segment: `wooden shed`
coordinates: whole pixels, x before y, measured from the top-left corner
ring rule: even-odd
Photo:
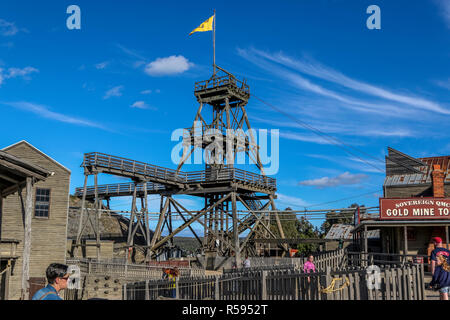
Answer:
[[[69,202],[70,170],[65,167],[44,153],[25,141],[21,141],[2,150],[4,152],[36,167],[44,168],[48,175],[43,180],[38,180],[28,189],[17,188],[17,192],[7,195],[1,203],[0,228],[1,239],[8,239],[16,241],[15,255],[17,256],[9,283],[9,299],[28,299],[37,288],[45,284],[45,271],[50,263],[65,263],[66,255],[68,206]],[[29,232],[29,248],[30,252],[28,266],[24,269],[24,247],[27,248],[25,236]],[[26,218],[23,208],[25,204],[24,199],[29,199],[30,214]],[[23,278],[29,278],[28,284],[23,283]],[[29,218],[29,229],[26,228],[26,219]],[[24,270],[28,275],[23,276]],[[27,190],[31,191],[30,195]]]

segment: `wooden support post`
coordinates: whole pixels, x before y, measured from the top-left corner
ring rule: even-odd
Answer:
[[[407,230],[407,226],[405,226],[403,227],[404,231],[404,250],[403,263],[406,263],[407,256],[406,256],[408,253],[408,247]]]
[[[368,232],[367,229],[367,225],[365,225],[364,228],[363,236],[364,246],[363,251],[364,249],[364,260],[362,265],[363,267],[367,267],[368,265],[368,241],[367,236]]]
[[[239,233],[237,223],[237,215],[236,196],[236,192],[233,191],[231,194],[232,208],[233,224],[234,238],[235,258],[236,265],[239,269],[241,262],[239,237]]]
[[[146,242],[147,247],[146,254],[146,260],[150,260],[151,259],[150,252],[150,246],[151,242],[150,235],[149,214],[148,205],[148,197],[147,182],[144,182],[144,203],[145,209],[144,207],[143,213],[145,216],[145,222]]]
[[[145,283],[145,300],[149,300],[149,280],[146,280]]]
[[[130,219],[128,229],[128,235],[127,242],[128,250],[132,247],[134,243],[133,238],[133,231],[134,225],[133,227],[134,220],[136,213],[136,206],[137,188],[137,184],[135,181],[134,186],[133,192],[132,205]]]
[[[94,176],[95,199],[95,204],[96,224],[96,229],[95,234],[96,234],[97,254],[97,259],[100,260],[100,252],[101,248],[100,235],[100,219],[101,215],[100,200],[98,194],[98,175],[97,172]]]
[[[450,249],[449,238],[449,226],[447,226],[449,225],[445,226],[446,236],[446,241],[447,249]]]
[[[33,180],[31,177],[27,177],[26,182],[26,196],[24,228],[24,246],[23,251],[22,274],[22,300],[29,300],[29,268],[31,249],[31,235],[32,227],[31,225],[32,221],[33,187]]]
[[[87,189],[87,184],[88,176],[86,173],[85,176],[83,192],[81,207],[80,217],[79,222],[77,237],[75,252],[74,257],[78,257],[79,250],[81,247],[81,243],[82,235],[84,227],[83,224],[83,220],[85,208],[85,204]]]

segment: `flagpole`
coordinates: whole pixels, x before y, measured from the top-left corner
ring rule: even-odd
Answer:
[[[213,76],[215,76],[216,72],[215,54],[215,38],[216,20],[216,12],[214,8],[213,28]]]

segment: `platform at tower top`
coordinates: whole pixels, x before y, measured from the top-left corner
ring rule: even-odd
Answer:
[[[85,168],[85,174],[104,173],[129,178],[137,181],[153,183],[148,191],[158,192],[167,189],[191,189],[199,186],[203,188],[208,189],[233,183],[238,187],[246,189],[253,192],[260,192],[273,194],[276,189],[276,179],[237,168],[225,166],[219,169],[210,169],[199,171],[183,172],[138,161],[101,153],[94,152],[85,154],[82,166]]]
[[[225,99],[228,98],[230,107],[232,108],[237,104],[246,104],[250,97],[250,88],[245,82],[238,79],[232,74],[219,67],[216,67],[223,72],[220,74],[214,74],[210,79],[202,81],[196,82],[194,93],[200,103],[201,102],[217,106],[225,106]]]

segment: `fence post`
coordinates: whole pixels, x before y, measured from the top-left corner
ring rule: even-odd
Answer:
[[[145,283],[145,300],[149,300],[149,280],[146,280]]]
[[[331,285],[332,278],[331,275],[331,270],[330,266],[326,266],[326,281],[325,288],[326,288]],[[333,300],[333,295],[331,295],[325,294],[326,300]]]
[[[176,280],[175,289],[175,298],[178,299],[180,298],[179,293],[179,279],[177,276]]]
[[[268,300],[267,297],[267,275],[268,271],[262,271],[261,275],[261,299],[264,300]]]
[[[424,263],[420,264],[420,275],[419,280],[420,278],[420,283],[417,285],[420,285],[421,295],[423,300],[427,300],[427,297],[425,292],[425,288],[424,267]]]
[[[122,297],[123,295],[123,300],[127,300],[127,286],[126,282],[123,286],[123,292]]]
[[[216,275],[215,278],[215,300],[220,300],[219,282],[219,276]]]

